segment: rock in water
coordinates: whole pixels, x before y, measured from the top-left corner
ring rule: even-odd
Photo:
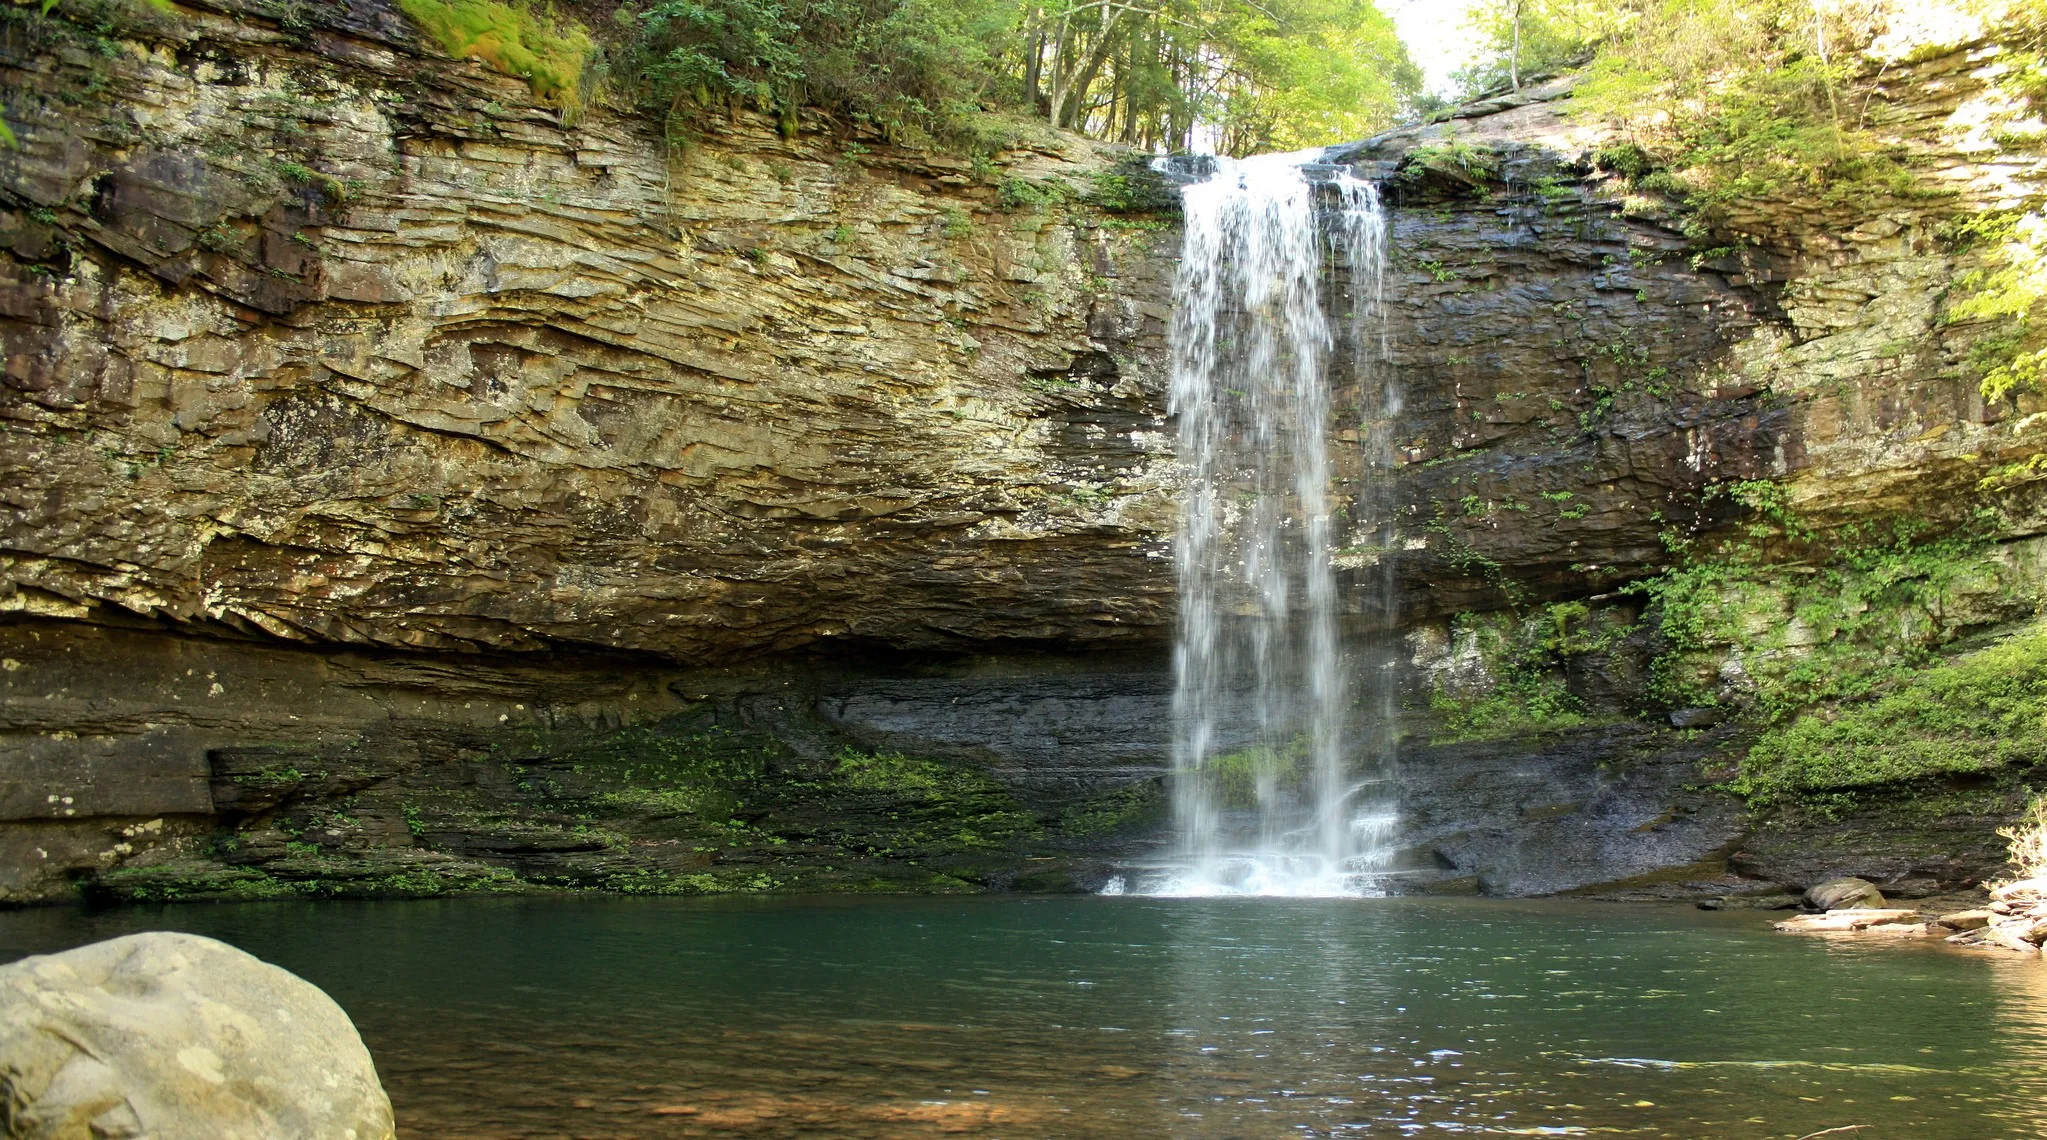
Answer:
[[[1850,877],[1832,880],[1812,886],[1804,893],[1804,901],[1808,906],[1821,911],[1882,907],[1886,900],[1875,885],[1863,879]]]
[[[1825,914],[1811,914],[1801,915],[1773,924],[1776,930],[1794,932],[1828,932],[1861,931],[1879,926],[1907,924],[1918,912],[1910,910],[1896,909],[1851,908]]]
[[[393,1114],[365,1046],[345,1013],[316,986],[224,943],[183,933],[151,931],[0,966],[0,1124],[9,1140],[201,1140],[392,1140]]]

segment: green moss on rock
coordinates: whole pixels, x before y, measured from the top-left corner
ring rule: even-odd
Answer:
[[[1461,614],[1452,621],[1450,634],[1453,652],[1476,661],[1479,679],[1465,678],[1454,686],[1439,682],[1430,695],[1430,711],[1438,718],[1430,742],[1438,744],[1509,738],[1588,727],[1604,719],[1571,691],[1566,674],[1572,659],[1605,653],[1634,629],[1633,616],[1624,609],[1592,606],[1575,601],[1483,614]]]
[[[1765,732],[1748,753],[1736,788],[1758,801],[2047,763],[2047,627],[2035,625],[1994,645],[1903,675],[1873,699],[1836,708],[1815,710]]]
[[[400,7],[451,56],[457,59],[477,58],[498,72],[527,80],[537,100],[571,113],[581,108],[583,76],[597,48],[581,27],[547,19],[523,3],[500,3],[493,0],[400,0]]]

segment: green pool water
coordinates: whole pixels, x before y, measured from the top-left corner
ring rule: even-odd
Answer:
[[[0,959],[147,929],[189,930],[227,940],[320,984],[349,1011],[376,1057],[406,1137],[422,1138],[753,1136],[1253,1137],[1282,1136],[1590,1135],[1692,1138],[1832,1136],[1923,1140],[2047,1136],[2047,964],[1907,944],[1780,936],[1761,917],[1615,905],[1432,900],[872,899],[846,900],[490,900],[277,904],[0,912]]]

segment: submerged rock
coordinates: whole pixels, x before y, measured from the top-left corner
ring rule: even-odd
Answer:
[[[1803,903],[1800,896],[1787,893],[1769,893],[1754,895],[1729,895],[1703,900],[1696,904],[1699,909],[1712,910],[1795,910]]]
[[[1816,910],[1825,911],[1882,907],[1886,900],[1880,890],[1873,884],[1863,879],[1850,877],[1832,880],[1810,887],[1804,894],[1805,903]]]
[[[189,934],[150,931],[0,966],[0,1099],[9,1140],[53,1140],[133,1138],[232,1140],[389,1140],[395,1135],[392,1112],[367,1050],[345,1013],[323,991],[290,973],[218,941]]]

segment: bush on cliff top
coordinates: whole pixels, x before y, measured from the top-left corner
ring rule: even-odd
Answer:
[[[1339,142],[1391,124],[1421,81],[1391,21],[1368,0],[1166,0],[1153,5],[1108,4],[1095,0],[625,0],[585,6],[610,10],[609,19],[589,31],[553,15],[547,0],[400,0],[402,7],[448,51],[529,80],[540,98],[572,113],[601,74],[612,98],[664,118],[672,134],[685,136],[702,108],[750,106],[777,116],[786,132],[795,130],[798,109],[811,107],[854,120],[898,141],[988,148],[986,110],[1039,117],[1057,126],[1150,149],[1185,149],[1202,133],[1231,153]]]
[[[1591,58],[1568,108],[1620,124],[1660,170],[1633,172],[1632,183],[1686,201],[1699,215],[1699,235],[1745,218],[1744,207],[1759,197],[1869,210],[1891,201],[1949,196],[1950,190],[1919,175],[1907,148],[1880,124],[1890,100],[1878,87],[1883,69],[1865,53],[1909,7],[1909,0],[1877,0],[1852,6],[1820,0],[1492,0],[1480,7],[1476,29],[1489,40],[1489,52],[1462,75],[1471,93],[1508,79],[1517,41],[1521,46],[1521,74],[1569,59]],[[2026,5],[2012,0],[1980,0],[1981,15],[2018,54],[2035,38]]]
[[[2036,626],[1992,646],[1904,676],[1874,700],[1830,711],[1816,710],[1764,733],[1746,757],[1735,789],[1763,803],[1810,794],[2047,762],[2047,627]]]
[[[528,5],[514,5],[488,0],[400,0],[401,8],[450,55],[458,59],[477,58],[498,72],[527,80],[536,98],[572,116],[581,109],[585,76],[597,48],[586,32],[573,22],[554,20]]]

